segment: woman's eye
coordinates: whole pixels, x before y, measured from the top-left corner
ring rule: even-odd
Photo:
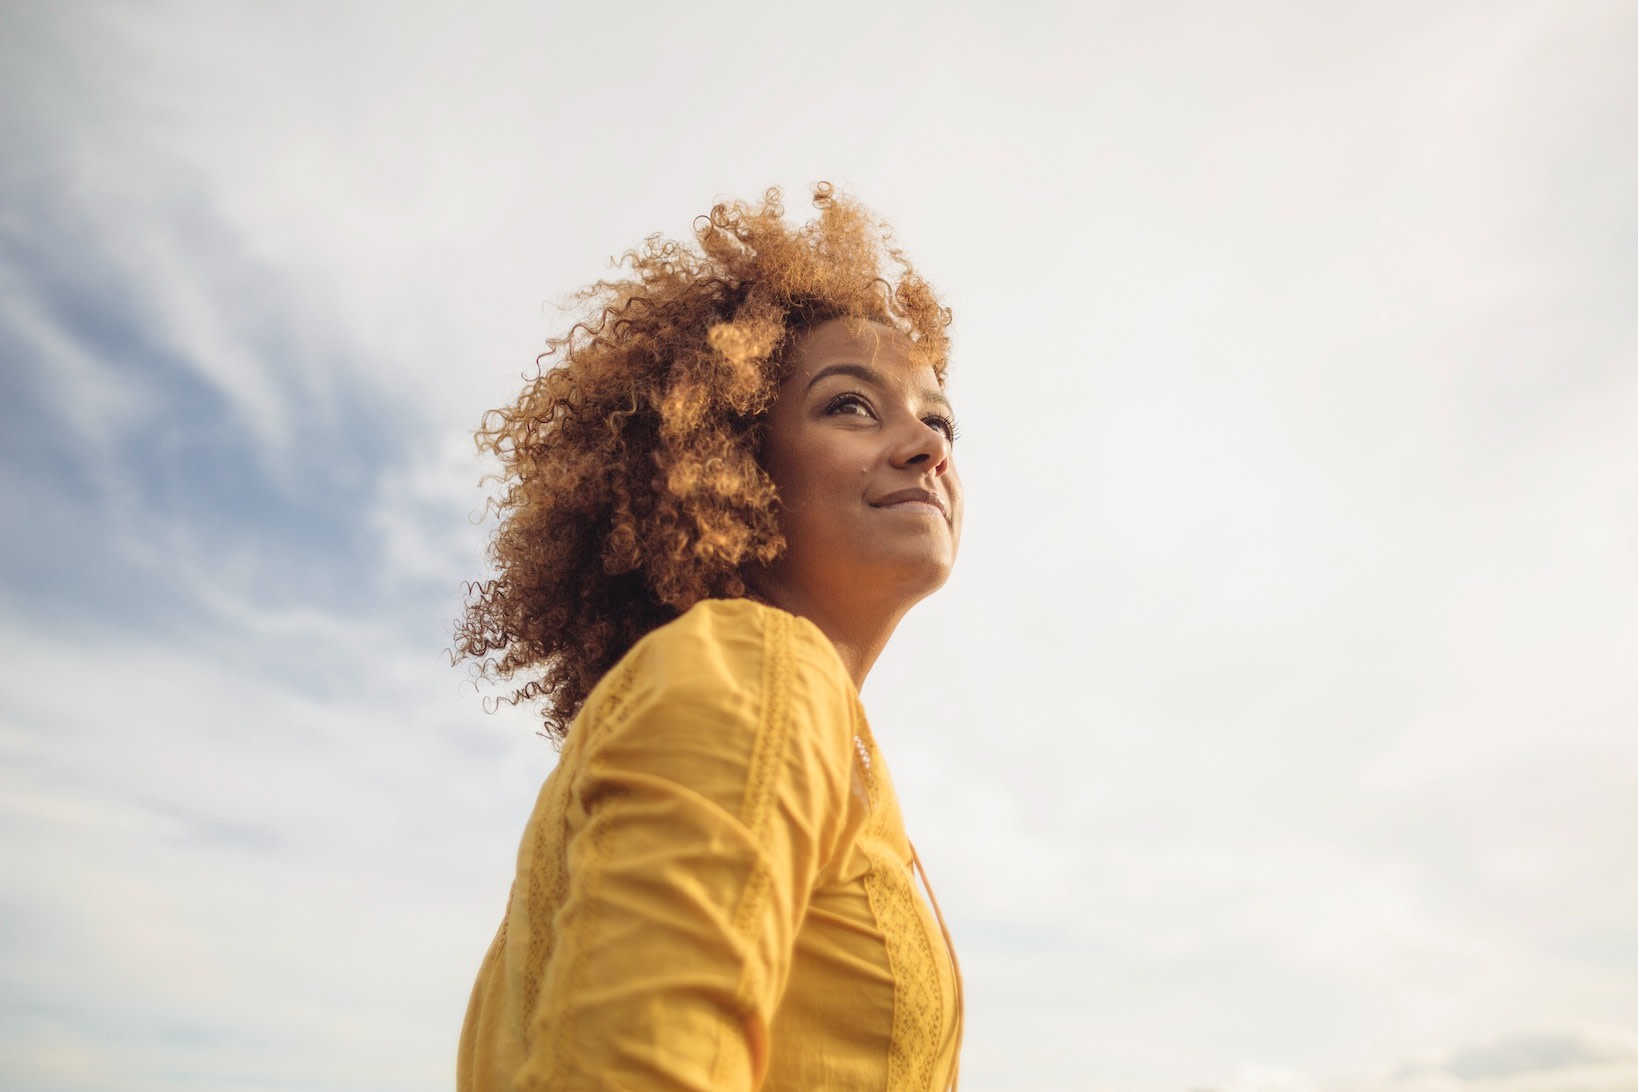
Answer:
[[[954,420],[948,417],[940,415],[934,415],[923,419],[925,423],[935,430],[941,432],[945,437],[947,442],[953,444],[959,435],[959,430]]]
[[[867,402],[860,396],[853,394],[843,394],[833,399],[826,407],[826,413],[830,415],[854,415],[866,417],[874,416]]]

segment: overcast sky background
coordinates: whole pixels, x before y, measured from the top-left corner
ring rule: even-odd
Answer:
[[[522,712],[491,714],[445,656],[463,580],[482,574],[479,472],[469,437],[483,410],[510,398],[560,317],[553,305],[651,232],[679,235],[716,200],[783,184],[793,215],[825,178],[876,207],[956,312],[953,378],[970,512],[957,578],[904,625],[864,694],[968,975],[967,1088],[1152,1092],[1634,1092],[1638,1070],[1638,3],[1566,1],[668,5],[0,3],[0,1084],[10,1090],[446,1090],[471,979],[502,912],[521,826],[554,755]]]

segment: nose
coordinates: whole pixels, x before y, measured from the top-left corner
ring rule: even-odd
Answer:
[[[921,420],[912,418],[899,431],[891,457],[892,464],[897,468],[930,470],[934,477],[942,476],[948,469],[951,451],[951,442],[942,430]]]

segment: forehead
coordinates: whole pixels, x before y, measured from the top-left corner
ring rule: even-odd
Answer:
[[[914,362],[914,347],[909,337],[894,328],[872,321],[848,318],[838,318],[826,321],[800,334],[794,344],[789,360],[790,370],[785,382],[792,383],[803,380],[824,368],[837,363],[861,364],[881,373],[884,379],[914,378],[923,386],[929,378],[933,387],[939,386],[932,365]]]

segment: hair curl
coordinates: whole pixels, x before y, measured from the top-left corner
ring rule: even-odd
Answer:
[[[783,378],[785,354],[797,334],[831,318],[850,317],[887,324],[910,337],[913,355],[944,379],[950,315],[892,242],[891,230],[860,205],[821,182],[813,191],[818,217],[797,228],[786,223],[778,189],[768,189],[760,203],[723,202],[693,223],[694,246],[654,235],[616,264],[626,274],[601,280],[571,297],[588,316],[548,344],[516,402],[486,414],[476,437],[478,448],[499,457],[501,490],[491,502],[500,522],[488,548],[496,578],[474,584],[454,636],[460,657],[479,661],[479,675],[518,683],[508,702],[540,701],[547,736],[561,741],[594,685],[641,637],[705,598],[745,596],[744,566],[776,561],[785,547],[777,516],[777,491],[759,461],[763,421]]]

